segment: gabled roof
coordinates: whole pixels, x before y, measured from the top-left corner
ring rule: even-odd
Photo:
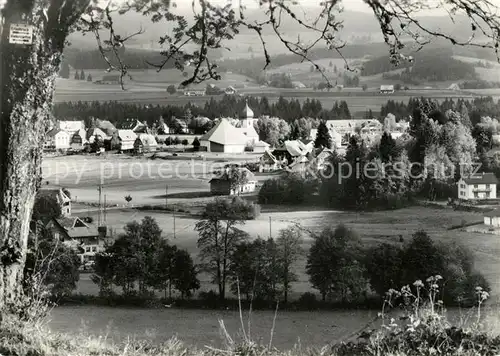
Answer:
[[[221,119],[214,127],[200,138],[200,141],[208,141],[216,143],[223,145],[234,145],[238,144],[243,145],[248,141],[247,137],[241,132],[241,130],[235,127],[226,119]]]
[[[493,173],[483,173],[481,174],[471,175],[471,176],[463,178],[464,182],[468,185],[481,184],[498,184],[498,181],[496,177]]]
[[[126,130],[118,130],[118,137],[123,140],[131,141],[135,141],[135,140],[137,137],[136,133],[129,129],[124,129]]]
[[[333,154],[334,151],[330,149],[325,148],[317,155],[316,159],[325,159]]]
[[[109,136],[110,136],[116,131],[116,127],[109,121],[108,120],[104,120],[96,119],[93,126],[100,129]]]
[[[109,137],[104,131],[98,128],[91,128],[87,130],[85,137],[88,140],[92,137],[97,135],[98,136],[102,137],[103,139]]]
[[[58,128],[54,128],[47,132],[47,136],[50,137],[54,137],[58,134],[61,133],[69,135],[67,132],[62,130]]]
[[[40,196],[49,196],[55,198],[59,204],[61,204],[67,202],[71,202],[71,200],[64,192],[61,188],[45,188],[43,187],[38,190],[37,195]]]
[[[58,128],[64,131],[71,133],[81,130],[85,128],[84,121],[81,120],[77,121],[75,120],[71,121],[67,120],[58,122]]]
[[[63,218],[53,219],[53,221],[63,229],[67,234],[69,238],[78,240],[79,239],[86,238],[99,237],[99,232],[98,228],[94,225],[86,223],[77,217],[74,218]]]
[[[260,161],[264,163],[270,164],[274,164],[278,162],[276,158],[271,152],[267,151],[265,151],[263,155],[260,157]]]
[[[285,141],[281,146],[276,149],[276,151],[287,152],[293,157],[303,156],[304,155],[308,153],[308,151],[303,143],[297,140],[293,141]]]
[[[89,227],[89,225],[79,218],[77,217],[63,217],[61,218],[56,219],[56,220],[59,225],[65,229],[75,228],[76,227]]]
[[[145,146],[150,146],[148,147],[157,146],[157,142],[154,136],[150,134],[144,133],[139,133],[137,136],[137,140],[138,140]]]

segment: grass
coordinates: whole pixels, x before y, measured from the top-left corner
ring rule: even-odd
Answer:
[[[228,314],[218,314],[198,313],[192,316],[198,328],[185,330],[179,335],[171,336],[187,318],[186,312],[181,310],[139,311],[131,309],[123,310],[119,319],[114,319],[109,313],[110,309],[98,308],[80,310],[87,318],[93,314],[106,319],[106,324],[99,325],[99,329],[87,322],[79,326],[75,311],[71,311],[71,322],[61,326],[61,332],[54,328],[48,328],[43,319],[36,318],[26,322],[4,313],[0,327],[0,354],[5,355],[168,355],[176,356],[197,355],[264,356],[271,355],[290,356],[295,355],[368,356],[391,355],[395,356],[438,355],[466,356],[479,355],[497,355],[500,347],[498,309],[489,310],[482,305],[489,296],[476,288],[478,299],[476,308],[470,310],[467,318],[448,318],[446,310],[434,296],[439,294],[439,280],[437,276],[424,282],[417,281],[410,287],[403,287],[400,291],[390,290],[380,314],[353,327],[353,317],[346,315],[347,319],[331,321],[326,314],[295,314],[294,319],[299,328],[308,325],[315,325],[325,336],[331,328],[341,327],[342,332],[331,332],[328,346],[321,338],[311,339],[308,345],[289,339],[279,348],[274,341],[280,333],[291,335],[291,327],[280,323],[281,312],[262,314],[242,310],[228,319]],[[127,325],[134,328],[132,333],[117,336],[109,319],[120,327]],[[195,343],[187,346],[180,342],[186,335],[188,339],[195,333]],[[392,309],[391,305],[397,305],[404,301],[403,310]],[[173,326],[167,327],[164,321],[169,321]],[[326,324],[317,323],[324,318]],[[65,308],[56,308],[55,313]],[[219,319],[219,325],[215,324],[215,319]]]

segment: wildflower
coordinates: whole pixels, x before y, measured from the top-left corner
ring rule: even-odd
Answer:
[[[430,282],[434,281],[434,277],[430,276],[432,277],[428,277],[426,280],[426,282],[430,283]]]
[[[476,292],[481,292],[482,291],[482,287],[478,286],[475,288]]]
[[[422,281],[420,280],[418,280],[414,282],[413,285],[418,288],[421,287],[425,286],[424,285]]]
[[[440,275],[436,275],[435,278],[436,281],[442,280],[444,278]]]
[[[434,284],[431,285],[431,288],[433,289],[437,289],[440,287],[438,285],[434,283]]]
[[[481,298],[484,300],[488,298],[489,297],[489,293],[485,291],[484,290],[481,294]]]

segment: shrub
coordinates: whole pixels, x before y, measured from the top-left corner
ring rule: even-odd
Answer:
[[[318,302],[317,298],[315,294],[310,292],[305,292],[299,297],[298,302],[297,302],[300,307],[310,309],[315,309],[318,303]]]
[[[200,141],[199,141],[198,137],[194,137],[196,138],[194,139],[192,144],[195,151],[198,151],[201,145]]]
[[[265,181],[259,192],[258,200],[260,204],[302,204],[315,193],[317,187],[316,180],[304,178],[294,174],[289,174],[287,175],[276,179],[272,179]]]

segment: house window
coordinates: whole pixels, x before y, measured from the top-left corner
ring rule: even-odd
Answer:
[[[92,247],[92,252],[96,252],[97,251],[97,247],[95,246]]]
[[[89,246],[85,247],[85,252],[91,252],[91,250]]]
[[[490,193],[488,192],[486,192],[485,195],[486,198],[490,198]]]
[[[474,198],[478,198],[479,197],[477,192],[474,192]]]
[[[486,184],[486,188],[489,189],[490,188],[490,184]]]
[[[478,188],[478,185],[476,184],[475,183],[474,188]]]

